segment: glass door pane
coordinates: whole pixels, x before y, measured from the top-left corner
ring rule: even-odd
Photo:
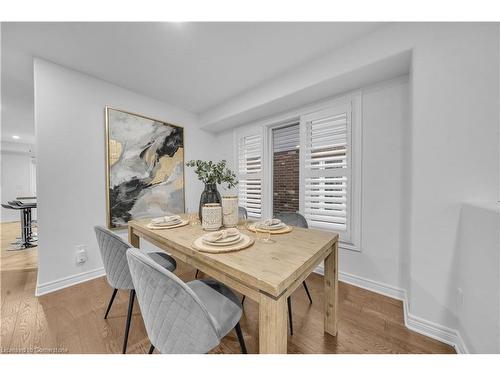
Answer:
[[[299,124],[295,122],[294,124],[272,129],[273,143],[273,215],[282,212],[299,212],[299,157],[300,147]]]

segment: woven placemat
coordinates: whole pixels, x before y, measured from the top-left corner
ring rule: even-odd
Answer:
[[[151,223],[147,224],[147,228],[150,229],[154,230],[171,229],[181,227],[187,225],[189,222],[189,220],[185,220],[181,219],[181,223],[171,226],[166,227],[164,226],[156,226]]]
[[[293,229],[293,227],[287,225],[287,226],[278,230],[273,230],[269,232],[272,234],[283,234],[291,232]],[[248,230],[253,232],[268,233],[269,231],[265,229],[259,228],[256,227],[256,224],[252,224],[248,226]]]
[[[214,253],[225,253],[237,251],[242,250],[251,246],[254,244],[254,239],[245,234],[241,234],[242,241],[238,243],[233,245],[221,246],[210,246],[203,242],[202,237],[200,237],[193,242],[192,247],[196,250],[201,252]]]

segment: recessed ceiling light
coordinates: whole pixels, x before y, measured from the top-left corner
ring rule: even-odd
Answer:
[[[18,140],[16,139],[20,139],[20,136],[16,135],[13,135],[12,138]]]

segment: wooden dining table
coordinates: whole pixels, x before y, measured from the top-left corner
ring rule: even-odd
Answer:
[[[265,243],[259,240],[258,235],[247,230],[240,231],[256,239],[253,245],[240,251],[216,254],[197,251],[192,246],[194,240],[206,233],[199,224],[169,229],[154,230],[147,227],[149,220],[133,220],[128,223],[129,242],[135,247],[139,248],[141,238],[157,246],[181,261],[191,265],[213,278],[251,299],[259,304],[259,353],[287,354],[287,299],[319,264],[324,260],[324,333],[337,336],[338,316],[338,234],[319,230],[294,227],[290,233],[273,235],[274,243]]]

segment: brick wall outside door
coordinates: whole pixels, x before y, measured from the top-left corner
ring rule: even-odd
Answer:
[[[299,150],[292,150],[288,151],[274,152],[273,163],[274,172],[273,181],[273,212],[297,212],[299,209]]]

